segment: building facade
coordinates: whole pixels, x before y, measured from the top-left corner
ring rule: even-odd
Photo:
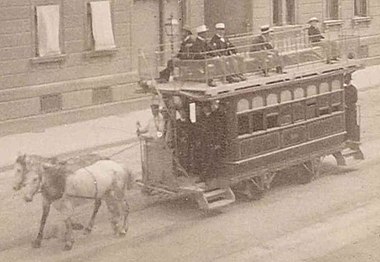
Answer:
[[[343,30],[349,34],[361,36],[361,48],[364,55],[371,57],[380,56],[379,30],[380,26],[380,1],[376,0],[195,0],[1,0],[0,5],[0,122],[22,119],[51,113],[72,111],[120,102],[141,96],[135,92],[139,78],[139,69],[140,63],[139,50],[144,49],[153,54],[157,50],[168,53],[173,47],[167,43],[179,41],[181,26],[185,24],[193,28],[204,23],[212,29],[216,22],[225,22],[229,34],[257,33],[261,25],[270,24],[277,30],[283,30],[304,25],[312,15],[319,18],[325,31],[337,34]]]

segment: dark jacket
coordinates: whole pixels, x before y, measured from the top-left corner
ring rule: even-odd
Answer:
[[[224,37],[225,38],[222,38],[218,35],[214,35],[210,41],[210,44],[213,50],[218,51],[212,53],[219,56],[225,55],[229,55],[236,54],[237,52],[233,45],[228,38]]]
[[[192,59],[205,59],[211,57],[211,54],[209,53],[212,49],[205,39],[198,37],[197,37],[192,46],[190,49],[190,54],[191,52]]]
[[[311,25],[308,29],[308,34],[310,42],[313,43],[320,42],[323,38],[324,40],[324,35],[323,37],[319,29],[319,28],[312,26]]]
[[[254,52],[263,50],[267,50],[274,49],[274,48],[271,43],[268,42],[264,37],[265,36],[260,35],[258,36],[257,36],[253,39],[251,48],[250,49],[251,52]]]
[[[194,43],[194,41],[191,36],[192,35],[188,35],[182,42],[180,46],[180,49],[177,55],[177,58],[185,60],[186,59],[191,59],[191,49]]]

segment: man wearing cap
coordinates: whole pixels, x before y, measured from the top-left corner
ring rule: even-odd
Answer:
[[[227,75],[226,79],[229,83],[243,81],[247,79],[241,74],[244,70],[244,62],[243,57],[239,56],[235,47],[225,35],[225,23],[218,23],[215,25],[216,33],[210,41],[210,45],[211,45],[214,51],[213,53],[218,56],[224,56],[226,61],[227,71],[233,74]]]
[[[142,129],[139,122],[137,122],[137,130],[136,132],[138,136],[142,135],[145,137],[156,139],[162,138],[164,133],[165,121],[161,113],[160,112],[160,108],[159,104],[158,97],[153,97],[152,100],[151,105],[151,109],[153,117],[148,121],[147,125],[143,128]]]
[[[308,23],[309,25],[308,30],[308,34],[309,40],[313,46],[320,46],[323,48],[326,55],[327,60],[326,61],[327,63],[331,63],[331,60],[337,60],[338,54],[338,49],[336,43],[332,41],[325,40],[325,38],[321,33],[320,29],[318,27],[318,22],[319,22],[318,18],[314,17],[313,17],[309,19]]]
[[[270,43],[271,39],[270,33],[273,32],[269,25],[265,25],[260,28],[261,34],[253,39],[251,49],[250,47],[250,52],[256,52],[266,50],[268,50],[268,52],[269,64],[273,64],[276,68],[276,72],[279,73],[283,73],[282,59],[281,58],[278,53],[278,51],[274,49],[273,45]],[[266,76],[267,74],[269,69],[270,69],[268,65],[265,65],[263,71]]]
[[[180,49],[176,57],[182,60],[189,59],[191,59],[190,53],[190,49],[194,42],[194,41],[190,27],[186,25],[184,25],[182,29],[183,35],[183,40],[180,46]],[[161,71],[159,72],[160,78],[159,76],[158,82],[165,83],[169,81],[171,73],[173,72],[174,68],[174,64],[172,59],[169,59],[167,63],[167,67]]]
[[[212,57],[212,53],[209,52],[212,51],[212,47],[209,44],[206,39],[206,35],[208,31],[208,29],[205,24],[197,27],[196,32],[197,30],[197,36],[194,42],[194,43],[190,49],[192,54],[192,58],[196,60],[207,59],[213,58]],[[207,64],[207,72],[210,72],[209,73],[206,77],[208,77],[207,82],[210,87],[215,87],[216,85],[213,80],[212,75],[215,74],[215,67],[220,70],[221,66],[220,61],[216,60],[212,60],[214,61],[208,61]]]

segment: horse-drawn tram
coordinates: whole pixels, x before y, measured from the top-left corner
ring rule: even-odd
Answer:
[[[270,65],[270,56],[262,62],[262,54],[250,54],[249,58],[255,61],[256,70],[248,70],[251,66],[243,59],[246,64],[242,72],[247,79],[236,83],[226,83],[226,77],[232,73],[228,71],[228,57],[217,57],[221,62],[223,70],[219,76],[221,81],[217,86],[211,87],[206,84],[215,58],[206,58],[202,60],[173,61],[179,72],[173,81],[156,85],[156,90],[164,105],[163,117],[165,121],[165,128],[162,135],[155,138],[141,136],[142,180],[137,180],[145,192],[160,191],[168,194],[193,196],[201,209],[212,209],[224,206],[235,201],[235,193],[243,194],[252,199],[260,198],[269,187],[274,178],[281,175],[281,170],[293,168],[301,183],[307,183],[318,175],[322,158],[328,155],[334,155],[338,165],[345,165],[345,157],[352,156],[358,159],[364,158],[359,147],[360,136],[355,104],[349,106],[347,102],[351,76],[360,66],[355,60],[342,58],[334,63],[326,63],[324,59],[316,59],[290,65],[281,65],[286,72],[274,72],[276,65]],[[198,74],[198,80],[193,76]]]

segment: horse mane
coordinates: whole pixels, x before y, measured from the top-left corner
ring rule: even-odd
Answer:
[[[64,165],[59,165],[57,166],[56,166],[45,168],[45,172],[43,172],[43,180],[42,189],[44,196],[50,199],[51,200],[56,200],[62,197],[65,190],[66,183],[67,173],[70,172]]]

